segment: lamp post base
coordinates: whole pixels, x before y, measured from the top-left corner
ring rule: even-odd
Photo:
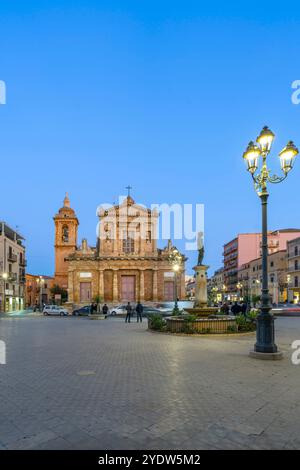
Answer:
[[[249,353],[249,355],[252,359],[253,358],[264,360],[279,360],[283,359],[283,353],[280,351],[275,352],[271,353],[267,353],[257,352],[253,350],[252,349]]]

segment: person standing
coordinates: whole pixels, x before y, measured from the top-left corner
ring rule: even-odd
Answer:
[[[244,301],[241,306],[241,311],[242,315],[246,316],[247,312],[247,305]]]
[[[108,308],[107,304],[104,304],[102,308],[102,312],[104,316],[105,314],[105,317],[108,313]]]
[[[229,307],[227,303],[226,302],[222,305],[221,309],[221,311],[224,315],[228,315],[229,313]]]
[[[142,305],[139,301],[136,306],[137,318],[137,322],[142,322],[143,305]]]
[[[129,301],[126,307],[127,314],[126,315],[125,322],[129,322],[130,323],[131,321],[132,307]]]
[[[233,314],[233,315],[237,316],[241,311],[241,309],[240,304],[239,306],[237,302],[236,301],[232,307],[231,306],[231,311]]]

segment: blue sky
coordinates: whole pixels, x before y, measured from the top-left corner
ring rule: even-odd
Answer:
[[[7,104],[0,107],[1,208],[0,217],[13,226],[18,225],[28,241],[28,272],[53,274],[53,216],[61,205],[65,191],[69,192],[72,204],[80,220],[79,239],[86,236],[91,244],[95,244],[96,206],[102,202],[113,202],[129,183],[134,187],[133,196],[137,201],[145,203],[205,203],[206,262],[213,270],[222,264],[222,245],[238,232],[260,230],[260,206],[241,157],[248,140],[254,139],[263,125],[268,124],[277,135],[272,162],[274,170],[278,170],[277,154],[290,138],[300,146],[300,107],[291,103],[291,83],[299,78],[300,2],[242,2],[161,1],[90,1],[4,1],[0,5],[0,78],[7,84]],[[269,225],[271,229],[300,226],[298,207],[300,160],[285,183],[273,187],[270,200]],[[196,253],[187,253],[189,270],[196,260]]]

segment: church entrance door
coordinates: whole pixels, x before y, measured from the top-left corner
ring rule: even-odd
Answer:
[[[135,301],[135,276],[121,276],[121,297],[122,301],[131,301],[129,302]]]
[[[80,283],[80,302],[91,302],[91,283],[89,282],[84,282]]]
[[[164,300],[167,301],[174,301],[174,282],[172,281],[165,281],[164,284]]]

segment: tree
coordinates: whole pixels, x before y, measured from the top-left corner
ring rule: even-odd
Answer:
[[[57,295],[61,295],[61,301],[62,303],[66,302],[68,298],[68,294],[67,290],[64,289],[59,286],[60,285],[55,284],[50,290],[50,291],[54,300],[56,294]]]
[[[97,304],[97,313],[99,310],[99,306],[102,302],[102,297],[99,295],[95,295],[93,299],[93,302]]]

